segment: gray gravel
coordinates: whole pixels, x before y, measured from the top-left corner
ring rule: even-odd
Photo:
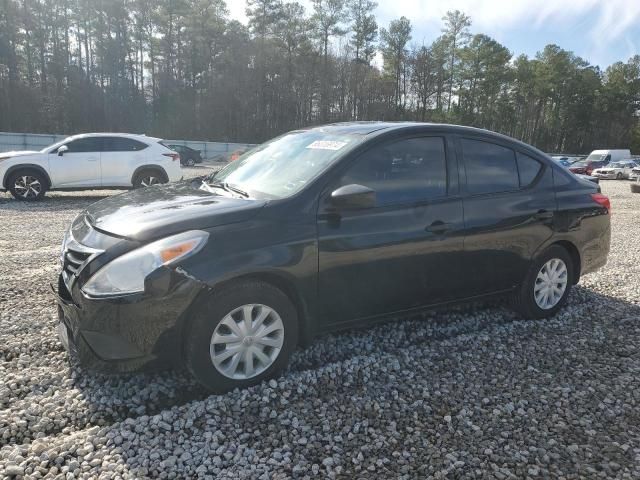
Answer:
[[[570,298],[569,306],[550,321],[522,321],[499,304],[480,305],[435,312],[340,335],[326,335],[295,355],[287,372],[277,380],[220,396],[208,396],[182,371],[120,376],[96,375],[69,364],[55,333],[55,304],[48,284],[56,280],[59,246],[64,229],[82,207],[112,192],[50,193],[41,204],[21,204],[0,193],[0,279],[0,478],[157,478],[432,478],[640,477],[640,268],[635,257],[640,248],[640,195],[631,195],[627,181],[602,183],[613,204],[612,251],[606,268],[583,279]],[[203,170],[189,169],[191,175]]]

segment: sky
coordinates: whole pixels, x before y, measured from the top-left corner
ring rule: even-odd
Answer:
[[[547,44],[554,43],[567,50],[572,51],[592,64],[605,68],[616,61],[626,62],[633,55],[640,54],[640,0],[378,0],[378,6],[375,13],[379,26],[387,26],[390,21],[403,15],[410,19],[413,26],[412,45],[430,44],[439,34],[442,27],[442,17],[447,10],[459,9],[472,18],[471,33],[484,33],[494,38],[505,46],[516,56],[522,53],[532,57]],[[246,0],[226,0],[231,17],[246,23]],[[299,0],[310,13],[312,9],[310,0]]]

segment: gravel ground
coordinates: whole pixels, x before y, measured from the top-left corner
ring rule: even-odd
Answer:
[[[23,205],[0,193],[0,279],[0,478],[158,478],[445,478],[535,478],[640,478],[640,267],[634,256],[640,249],[640,195],[631,195],[627,181],[602,182],[613,203],[612,249],[607,267],[584,278],[569,298],[569,305],[551,320],[521,321],[501,305],[477,305],[437,312],[339,335],[326,335],[294,355],[289,370],[277,380],[220,396],[208,396],[182,371],[120,376],[96,375],[70,364],[55,332],[55,304],[48,284],[57,278],[59,246],[64,229],[82,207],[112,192],[50,193],[42,203]],[[189,169],[192,175],[203,169]]]

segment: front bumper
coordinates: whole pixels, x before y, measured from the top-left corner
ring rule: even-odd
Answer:
[[[615,179],[617,178],[617,174],[615,173],[603,173],[593,172],[591,175],[591,176],[602,179]]]
[[[81,364],[93,369],[109,372],[124,372],[156,367],[176,366],[182,362],[182,333],[187,311],[203,287],[197,281],[169,269],[162,269],[149,284],[149,293],[130,295],[119,297],[94,299],[83,294],[76,283],[70,293],[60,274],[55,294],[58,306],[60,340],[71,355],[77,357]]]

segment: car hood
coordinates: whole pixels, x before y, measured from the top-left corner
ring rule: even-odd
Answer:
[[[26,151],[16,151],[0,152],[0,161],[9,159],[10,158],[14,158],[19,156],[23,156],[37,154],[38,154],[42,152],[34,151],[28,151],[24,150]]]
[[[97,230],[110,234],[138,241],[147,241],[188,230],[206,228],[245,221],[257,213],[268,202],[261,200],[238,198],[209,192],[198,188],[199,182],[181,182],[174,184],[153,186],[132,191],[103,199],[89,206],[85,213],[88,223]]]

